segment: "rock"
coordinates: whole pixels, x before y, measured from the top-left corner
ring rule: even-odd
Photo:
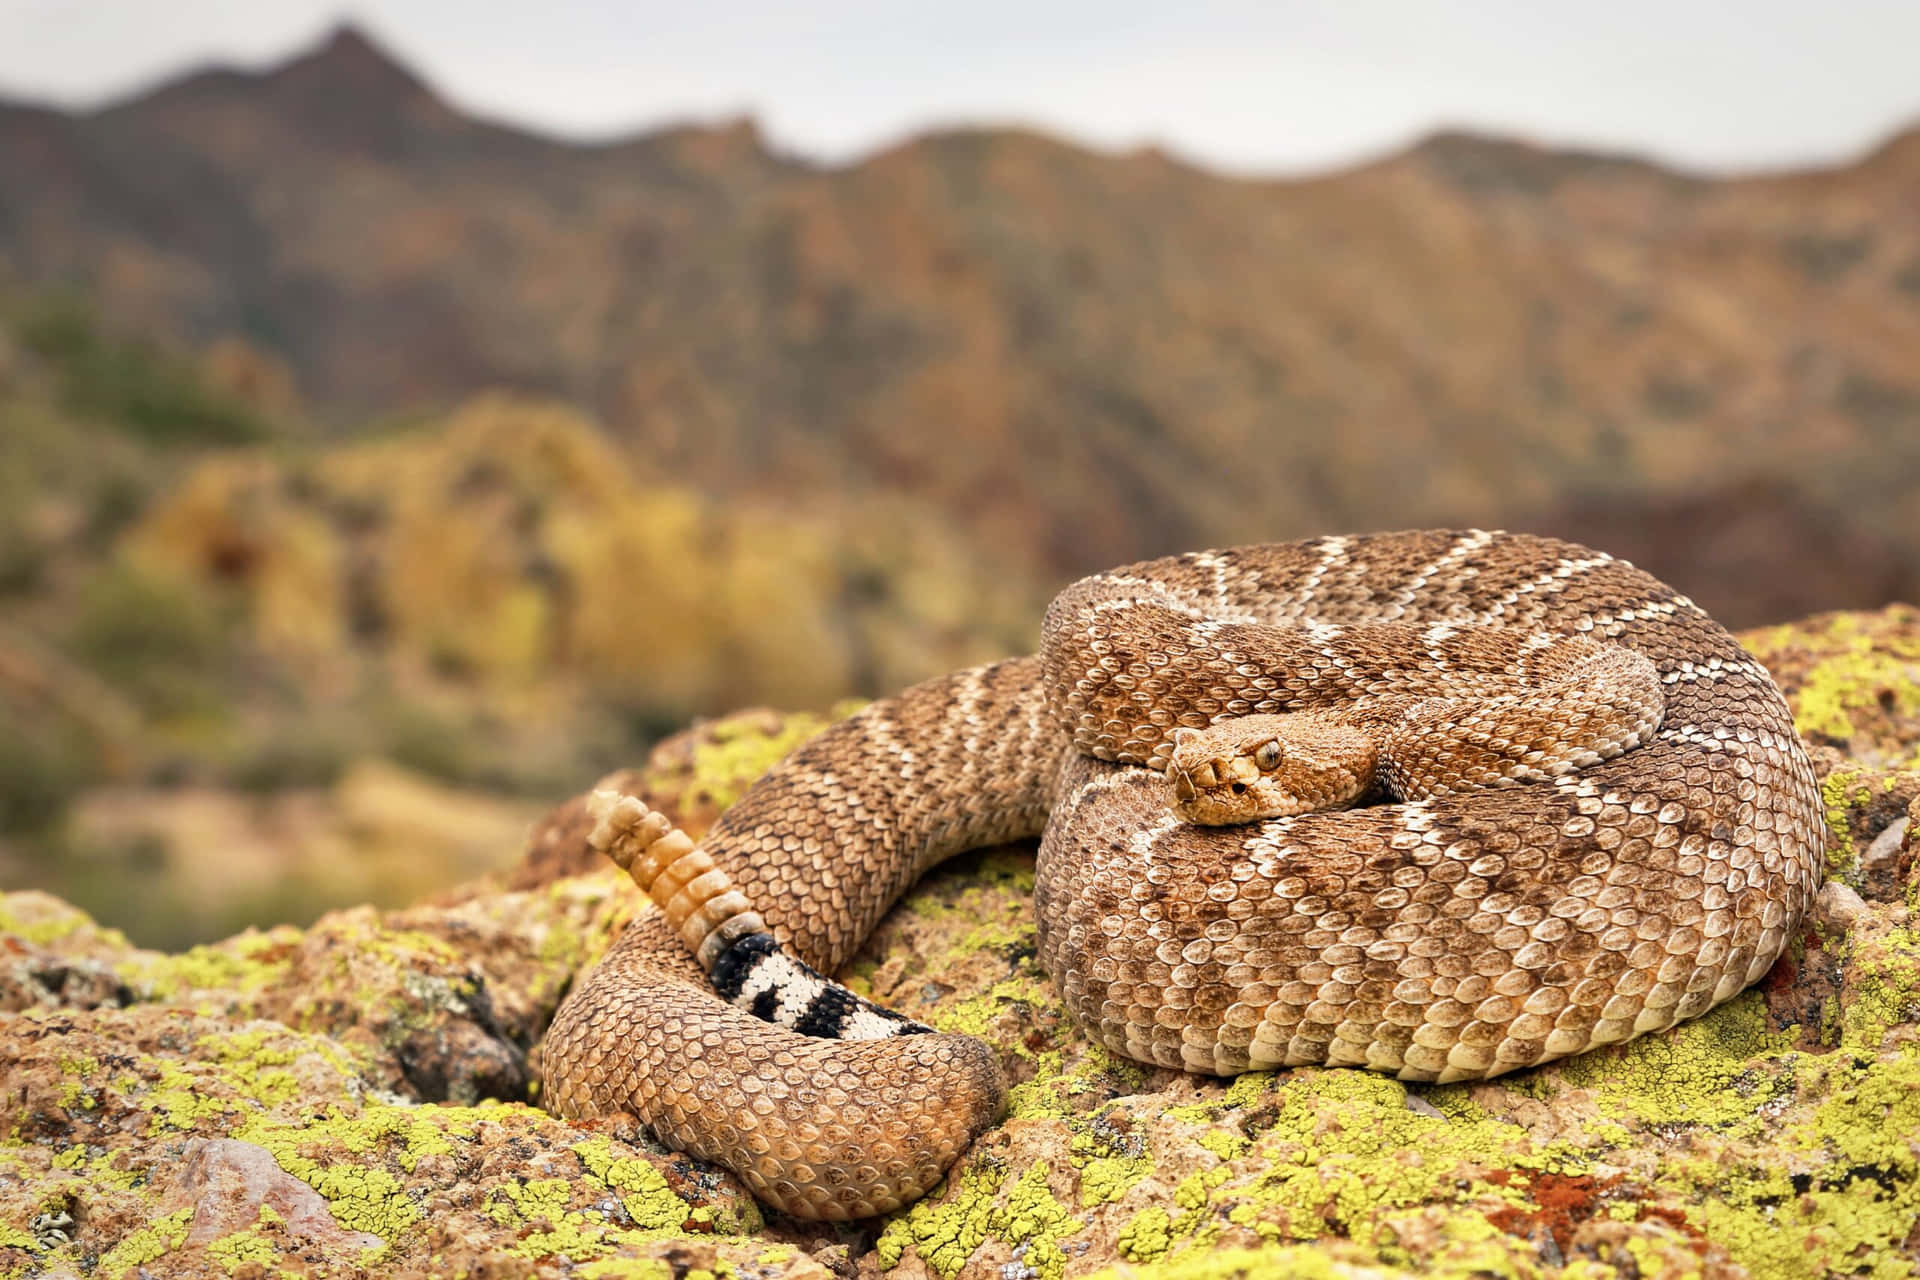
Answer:
[[[1822,887],[1815,904],[1816,917],[1830,927],[1843,931],[1867,911],[1866,904],[1859,894],[1838,881],[1828,881]]]
[[[194,1210],[185,1243],[202,1245],[251,1228],[261,1219],[281,1227],[291,1244],[344,1253],[348,1258],[385,1248],[389,1242],[369,1233],[344,1230],[333,1218],[324,1199],[306,1183],[283,1170],[269,1150],[255,1144],[225,1138],[187,1144],[183,1166],[158,1206],[164,1211],[190,1205]]]
[[[1907,844],[1907,834],[1912,823],[1908,814],[1902,814],[1881,831],[1861,854],[1860,867],[1863,880],[1873,883],[1890,878],[1895,872],[1899,856]]]
[[[1920,901],[1920,841],[1911,837],[1918,828],[1914,819],[1920,816],[1920,799],[1916,799],[1909,808],[1907,834],[1894,860],[1892,871],[1894,893],[1910,903]]]
[[[83,914],[53,896],[30,890],[7,895],[7,909],[0,917],[0,1012],[19,1012],[30,1008],[122,1006],[133,1002],[134,994],[108,963],[128,946],[118,931],[99,929]]]
[[[1920,1251],[1920,938],[1912,915],[1914,760],[1920,717],[1904,718],[1905,686],[1875,683],[1865,700],[1812,701],[1857,717],[1845,735],[1823,735],[1834,875],[1797,943],[1761,986],[1674,1030],[1488,1082],[1415,1086],[1359,1071],[1305,1069],[1210,1081],[1114,1059],[1078,1033],[1034,959],[1031,849],[987,850],[935,871],[910,894],[848,968],[848,982],[937,1027],[985,1036],[1013,1081],[1010,1110],[926,1200],[882,1219],[835,1229],[764,1214],[726,1172],[657,1147],[628,1119],[575,1128],[535,1110],[539,1038],[567,985],[641,905],[616,871],[559,877],[554,852],[579,837],[561,808],[511,889],[480,883],[408,911],[352,910],[171,955],[140,950],[45,894],[0,897],[0,990],[18,1011],[1,1016],[0,1276],[364,1275],[865,1277],[1312,1276],[1716,1277],[1915,1273]],[[753,712],[733,738],[704,727],[667,746],[635,774],[696,813],[732,795],[705,765],[750,738],[765,759],[819,724]],[[1767,632],[1768,652],[1803,701],[1837,634],[1876,634],[1880,614]]]
[[[0,1224],[27,1223],[35,1214],[64,1213],[73,1220],[66,1239],[0,1227],[0,1275],[25,1265],[55,1269],[97,1260],[96,1275],[205,1276],[248,1262],[291,1274],[426,1274],[440,1270],[526,1274],[541,1257],[662,1257],[693,1239],[736,1265],[753,1256],[725,1242],[763,1224],[759,1211],[731,1179],[611,1126],[596,1133],[566,1126],[526,1104],[492,1098],[477,1106],[416,1104],[383,1089],[393,1073],[383,1054],[338,1029],[319,1035],[264,1021],[151,1004],[122,1009],[32,1011],[0,1019],[0,1058],[9,1064],[0,1125],[10,1136],[0,1160]],[[372,947],[427,946],[427,937],[374,933]],[[463,1021],[460,1012],[439,1004],[421,1011],[423,1023]],[[264,996],[285,979],[269,973],[252,977]]]
[[[1810,744],[1830,744],[1844,750],[1857,767],[1880,768],[1913,757],[1912,745],[1920,735],[1920,610],[1910,605],[1891,605],[1879,611],[1825,614],[1797,623],[1745,632],[1741,642],[1766,666],[1793,706],[1797,726]]]

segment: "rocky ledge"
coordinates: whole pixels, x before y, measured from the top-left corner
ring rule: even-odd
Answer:
[[[634,1125],[568,1126],[537,1109],[539,1038],[569,982],[640,906],[629,884],[584,857],[577,804],[554,812],[513,874],[404,911],[351,910],[170,955],[141,950],[60,901],[31,891],[0,897],[0,1277],[427,1275],[490,1277],[1075,1276],[1911,1276],[1920,1269],[1920,850],[1920,611],[1830,615],[1744,637],[1788,689],[1829,801],[1829,883],[1790,953],[1761,986],[1675,1031],[1483,1084],[1411,1087],[1363,1071],[1301,1070],[1210,1082],[1116,1060],[1078,1035],[1034,960],[1031,850],[991,850],[939,871],[897,908],[850,970],[852,984],[928,1022],[989,1038],[1016,1081],[1010,1111],[927,1200],[886,1218],[839,1228],[797,1223],[762,1211],[727,1173],[656,1146]],[[751,713],[689,731],[623,779],[696,828],[710,821],[769,760],[820,726],[818,719]]]

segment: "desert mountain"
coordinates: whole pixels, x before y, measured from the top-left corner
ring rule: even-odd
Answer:
[[[565,143],[467,116],[354,29],[342,28],[317,48],[265,73],[205,70],[92,114],[0,105],[0,282],[80,289],[119,327],[195,346],[235,336],[285,362],[316,419],[334,426],[442,407],[481,387],[540,392],[587,408],[647,467],[716,498],[833,502],[899,492],[949,516],[988,563],[1043,580],[1168,549],[1349,528],[1462,522],[1540,527],[1596,540],[1651,567],[1736,623],[1913,593],[1920,582],[1920,327],[1920,131],[1837,168],[1729,180],[1679,173],[1638,160],[1448,133],[1365,167],[1302,181],[1229,181],[1152,150],[1106,155],[1019,130],[955,131],[920,137],[846,167],[822,168],[774,153],[749,123],[670,129],[600,146]]]

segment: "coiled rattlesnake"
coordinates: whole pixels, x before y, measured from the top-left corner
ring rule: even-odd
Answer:
[[[1354,1064],[1426,1081],[1488,1076],[1668,1027],[1734,995],[1772,965],[1818,886],[1822,837],[1817,785],[1786,705],[1765,671],[1696,606],[1630,565],[1575,545],[1522,535],[1418,531],[1177,556],[1092,577],[1064,591],[1048,612],[1041,655],[959,672],[869,706],[776,765],[696,846],[635,800],[602,797],[601,842],[665,908],[638,919],[561,1008],[543,1049],[549,1105],[566,1117],[631,1110],[666,1143],[731,1166],[764,1201],[805,1217],[863,1217],[921,1195],[999,1111],[1003,1086],[993,1052],[968,1037],[931,1034],[816,977],[844,963],[889,906],[928,866],[957,851],[1042,833],[1035,900],[1042,960],[1078,1022],[1111,1049],[1142,1060],[1224,1075],[1259,1065]],[[1200,828],[1172,813],[1165,766],[1177,731],[1247,716],[1372,704],[1410,732],[1396,757],[1422,800]],[[1174,771],[1215,783],[1239,767],[1224,761]]]

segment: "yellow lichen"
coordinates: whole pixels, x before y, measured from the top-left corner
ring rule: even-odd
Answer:
[[[1081,1205],[1088,1208],[1117,1201],[1149,1174],[1153,1168],[1150,1156],[1143,1154],[1094,1157],[1080,1167]]]
[[[756,1207],[745,1206],[742,1218],[722,1218],[706,1206],[691,1207],[672,1191],[664,1175],[647,1160],[619,1154],[610,1138],[596,1134],[571,1147],[583,1167],[580,1175],[505,1182],[490,1190],[485,1211],[496,1223],[515,1232],[512,1252],[533,1262],[560,1257],[579,1263],[597,1260],[604,1265],[586,1274],[613,1276],[649,1274],[642,1260],[616,1254],[688,1231],[710,1240],[720,1232],[738,1235],[762,1226]],[[610,1211],[605,1193],[619,1196],[620,1211]]]
[[[1895,929],[1873,943],[1847,947],[1848,978],[1846,998],[1839,1008],[1838,1017],[1842,1047],[1876,1051],[1893,1028],[1920,1021],[1920,933],[1910,928]]]
[[[1035,881],[1035,856],[1016,849],[999,849],[962,860],[961,866],[936,872],[929,885],[936,891],[915,893],[903,901],[900,908],[921,919],[979,921],[972,930],[951,944],[950,951],[956,955],[986,947],[1020,947],[1030,943],[1036,931],[1030,908]]]
[[[216,1096],[204,1090],[200,1074],[171,1062],[159,1063],[159,1077],[154,1087],[139,1104],[151,1113],[151,1133],[158,1134],[167,1129],[186,1131],[225,1117],[243,1105],[240,1100]]]
[[[1374,1268],[1361,1273],[1342,1267],[1324,1252],[1297,1245],[1273,1248],[1225,1248],[1199,1254],[1185,1254],[1163,1260],[1159,1254],[1148,1254],[1133,1260],[1150,1264],[1132,1269],[1111,1268],[1096,1273],[1087,1280],[1263,1280],[1267,1277],[1285,1277],[1289,1280],[1346,1280],[1359,1274],[1388,1279]]]
[[[242,1031],[197,1037],[191,1059],[149,1058],[153,1080],[149,1087],[137,1076],[116,1079],[113,1083],[132,1103],[151,1114],[151,1133],[223,1127],[246,1114],[269,1110],[295,1099],[301,1088],[300,1079],[290,1067],[305,1060],[335,1069],[342,1098],[354,1093],[352,1063],[335,1041],[263,1023]]]
[[[1858,732],[1854,714],[1866,710],[1882,710],[1906,717],[1920,710],[1920,646],[1892,629],[1874,625],[1874,615],[1838,614],[1827,619],[1789,625],[1755,635],[1751,643],[1764,660],[1768,650],[1808,647],[1819,653],[1791,697],[1797,727],[1804,734],[1818,734],[1845,744]]]
[[[184,1245],[193,1216],[193,1209],[189,1207],[158,1218],[147,1226],[129,1233],[101,1258],[100,1268],[107,1276],[118,1277],[159,1258]]]
[[[1173,1237],[1194,1239],[1197,1243],[1206,1244],[1217,1233],[1207,1214],[1210,1195],[1232,1177],[1232,1170],[1223,1165],[1191,1173],[1175,1187],[1172,1199],[1182,1212],[1170,1221],[1167,1231]]]
[[[1642,1036],[1617,1048],[1576,1057],[1559,1065],[1558,1076],[1568,1084],[1591,1088],[1604,1109],[1617,1116],[1649,1125],[1753,1126],[1765,1106],[1792,1086],[1780,1057],[1790,1052],[1793,1036],[1769,1029],[1764,998],[1748,991],[1705,1015],[1658,1034]]]
[[[1827,855],[1827,876],[1858,886],[1859,880],[1858,856],[1847,815],[1852,808],[1869,804],[1872,799],[1871,791],[1859,781],[1860,771],[1839,768],[1821,782],[1823,813],[1832,843]]]
[[[932,1015],[932,1021],[938,1030],[985,1037],[998,1018],[1010,1005],[1023,1004],[1043,1008],[1057,1004],[1057,998],[1045,984],[1033,978],[1015,977],[1000,981],[984,993],[956,1003]],[[1033,1051],[1016,1043],[1015,1052],[1031,1058]]]
[[[590,1220],[586,1213],[572,1208],[573,1186],[564,1178],[505,1181],[490,1193],[486,1212],[498,1225],[515,1231],[511,1252],[533,1261],[561,1255],[576,1261],[587,1261],[608,1255],[616,1245],[615,1234],[603,1219]]]
[[[689,1220],[689,1205],[673,1192],[664,1175],[648,1161],[637,1157],[615,1155],[611,1139],[597,1135],[571,1147],[590,1176],[621,1197],[621,1202],[634,1226],[643,1231],[670,1231],[682,1229]],[[756,1229],[760,1223],[754,1222],[726,1225],[742,1232]]]
[[[1585,1168],[1581,1153],[1562,1143],[1534,1148],[1523,1129],[1491,1119],[1457,1090],[1435,1090],[1449,1109],[1440,1115],[1408,1109],[1406,1086],[1382,1076],[1360,1071],[1304,1070],[1277,1077],[1268,1074],[1238,1082],[1213,1106],[1177,1108],[1179,1121],[1211,1126],[1190,1140],[1224,1163],[1191,1174],[1172,1191],[1176,1216],[1137,1215],[1127,1240],[1137,1259],[1182,1254],[1213,1241],[1221,1220],[1273,1242],[1345,1235],[1362,1248],[1361,1256],[1396,1265],[1421,1263],[1396,1245],[1406,1213],[1442,1215],[1422,1235],[1443,1241],[1448,1257],[1467,1273],[1507,1254],[1503,1233],[1484,1216],[1481,1207],[1524,1204],[1525,1169],[1577,1175]],[[1212,1112],[1245,1109],[1259,1102],[1241,1123],[1251,1126],[1251,1136],[1219,1125]]]
[[[76,1109],[89,1110],[98,1107],[98,1098],[85,1082],[98,1071],[98,1063],[89,1055],[80,1055],[73,1057],[62,1057],[57,1063],[62,1075],[76,1078],[63,1081],[58,1099],[59,1105],[70,1112]]]
[[[53,1168],[84,1173],[88,1180],[99,1186],[122,1191],[131,1190],[146,1183],[149,1174],[143,1169],[130,1169],[122,1167],[125,1163],[133,1162],[137,1154],[124,1149],[109,1151],[77,1143],[55,1155],[51,1163]]]
[[[85,912],[51,895],[36,891],[0,892],[0,934],[10,934],[29,944],[43,947],[78,939],[105,950],[127,950],[131,945],[122,932],[100,926]]]
[[[1670,1156],[1662,1168],[1670,1205],[1680,1205],[1697,1227],[1756,1275],[1823,1274],[1867,1275],[1883,1280],[1920,1274],[1899,1247],[1920,1217],[1920,1047],[1908,1044],[1895,1054],[1875,1059],[1849,1049],[1796,1059],[1800,1095],[1819,1102],[1810,1112],[1790,1113],[1775,1132],[1760,1136],[1772,1158],[1760,1162],[1718,1141],[1696,1146],[1698,1154]]]
[[[301,930],[283,925],[265,934],[252,929],[218,943],[193,947],[184,953],[169,955],[138,953],[116,965],[117,975],[145,999],[163,1003],[184,1004],[209,1014],[242,1012],[250,1002],[236,997],[251,997],[284,981],[290,965],[286,958],[302,937]]]
[[[1261,1099],[1275,1082],[1277,1073],[1272,1071],[1250,1071],[1236,1077],[1226,1091],[1223,1100],[1228,1107],[1240,1107],[1248,1105]]]
[[[1449,1159],[1447,1125],[1407,1110],[1404,1085],[1369,1073],[1327,1073],[1303,1087],[1284,1086],[1277,1094],[1280,1109],[1269,1132],[1257,1144],[1267,1166],[1245,1190],[1265,1216],[1274,1210],[1281,1233],[1293,1239],[1308,1239],[1337,1228],[1363,1244],[1372,1240],[1375,1209],[1452,1198],[1457,1158]]]
[[[1164,1118],[1191,1124],[1206,1124],[1218,1119],[1225,1111],[1243,1108],[1258,1100],[1274,1081],[1276,1072],[1267,1070],[1246,1072],[1236,1077],[1219,1097],[1204,1102],[1166,1108],[1162,1113]]]
[[[258,1116],[235,1131],[235,1137],[266,1147],[283,1169],[306,1182],[325,1198],[335,1219],[348,1228],[381,1237],[390,1243],[422,1218],[421,1211],[399,1180],[389,1171],[364,1162],[337,1162],[336,1153],[362,1157],[379,1153],[409,1172],[427,1155],[452,1153],[453,1147],[436,1121],[444,1122],[455,1109],[376,1106],[356,1115],[334,1115],[292,1125]],[[322,1155],[307,1154],[317,1146]]]
[[[691,1280],[694,1270],[680,1271],[665,1261],[659,1259],[611,1257],[584,1263],[574,1272],[586,1280]]]
[[[254,1228],[235,1232],[207,1243],[207,1252],[231,1275],[247,1265],[264,1266],[271,1265],[280,1254],[278,1246]],[[278,1217],[270,1207],[262,1204],[257,1221],[264,1225],[277,1221]]]
[[[1122,1229],[1117,1239],[1116,1248],[1122,1257],[1133,1261],[1142,1262],[1156,1259],[1166,1253],[1172,1241],[1171,1219],[1165,1210],[1156,1206],[1149,1206],[1135,1214]]]
[[[1073,1217],[1049,1189],[1047,1164],[1037,1159],[1008,1191],[1006,1199],[989,1213],[989,1227],[997,1238],[1014,1246],[1014,1256],[1044,1280],[1060,1280],[1067,1261],[1058,1241],[1081,1230],[1086,1223]]]
[[[883,1269],[895,1267],[910,1246],[929,1269],[948,1279],[959,1274],[975,1251],[990,1238],[1009,1245],[1016,1259],[1044,1280],[1058,1280],[1067,1262],[1059,1241],[1083,1229],[1084,1222],[1075,1218],[1050,1190],[1048,1165],[1037,1160],[1015,1180],[985,1161],[961,1168],[955,1192],[943,1202],[928,1198],[892,1216],[875,1244],[876,1253]]]
[[[823,730],[833,720],[852,713],[861,704],[855,702],[838,705],[831,718],[805,713],[786,713],[771,727],[746,718],[718,721],[696,740],[691,753],[692,783],[721,811],[731,806],[766,770]]]
[[[951,1172],[944,1184],[956,1188],[949,1199],[937,1199],[931,1195],[890,1216],[874,1246],[882,1268],[889,1269],[897,1265],[910,1245],[925,1264],[947,1280],[958,1274],[969,1256],[987,1239],[994,1198],[1006,1180],[1004,1173],[985,1162],[975,1162],[960,1169],[957,1184]]]
[[[1251,1143],[1244,1135],[1223,1130],[1211,1130],[1200,1135],[1197,1141],[1200,1146],[1224,1162],[1232,1161],[1245,1151]]]

